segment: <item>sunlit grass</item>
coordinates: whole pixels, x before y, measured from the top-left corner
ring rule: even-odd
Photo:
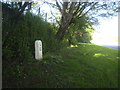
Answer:
[[[64,48],[59,51],[52,53],[48,53],[45,55],[43,60],[39,62],[40,61],[33,60],[29,62],[24,63],[23,66],[19,67],[20,68],[21,76],[19,76],[19,84],[21,87],[30,88],[117,88],[118,86],[118,59],[120,58],[118,55],[118,50],[112,49],[106,47],[98,46],[94,44],[79,43],[76,48],[72,48],[76,46],[73,46],[68,48]],[[17,85],[18,81],[17,81],[13,83],[16,83]]]
[[[100,53],[96,53],[95,55],[94,53],[94,57],[96,57],[105,56],[105,55]]]
[[[70,47],[78,47],[78,45],[70,45]]]
[[[35,84],[35,87],[68,87],[85,88],[93,88],[98,87],[102,88],[111,87],[118,87],[118,77],[117,79],[118,73],[118,58],[119,58],[118,54],[118,50],[116,50],[92,44],[79,43],[78,45],[72,45],[68,48],[66,48],[62,49],[60,52],[54,52],[56,53],[48,56],[47,55],[45,56],[44,60],[48,63],[46,63],[47,67],[46,70],[49,71],[45,74],[44,72],[44,76],[41,76],[46,80],[46,84],[45,82],[41,83],[37,83],[37,86]],[[40,70],[41,72],[41,66],[38,66]],[[51,56],[54,56],[54,58],[49,57]],[[45,59],[47,56],[48,58],[49,59]],[[45,68],[43,65],[42,68]],[[57,56],[57,57],[55,56],[56,54]],[[43,78],[42,80],[44,81]],[[76,48],[73,48],[74,47]]]

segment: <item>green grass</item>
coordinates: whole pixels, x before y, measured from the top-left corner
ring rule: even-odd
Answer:
[[[45,55],[44,56],[44,60],[41,61],[33,60],[32,61],[23,63],[19,68],[18,66],[19,75],[18,72],[16,78],[20,78],[16,81],[17,85],[12,83],[13,87],[17,86],[16,87],[35,88],[117,88],[118,86],[118,60],[120,57],[118,57],[118,51],[120,52],[119,50],[112,49],[105,47],[99,46],[92,44],[88,44],[82,43],[84,44],[78,44],[78,47],[73,47],[63,48],[62,50],[52,53],[48,53]],[[8,84],[4,87],[10,87],[11,83],[9,86]],[[7,78],[6,81],[7,83]]]

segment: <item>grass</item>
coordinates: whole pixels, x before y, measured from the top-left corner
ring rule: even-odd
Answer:
[[[112,49],[105,47],[100,46],[92,44],[89,44],[82,43],[78,44],[78,47],[72,47],[64,48],[59,51],[57,51],[53,53],[48,53],[45,55],[44,56],[44,60],[41,61],[33,60],[29,62],[21,63],[23,64],[16,68],[18,71],[18,72],[15,78],[17,79],[13,79],[7,83],[8,81],[7,82],[8,79],[7,78],[5,83],[4,81],[4,86],[2,87],[14,87],[35,88],[117,88],[118,86],[118,59],[120,58],[118,55],[119,50]],[[14,82],[14,83],[12,82],[13,80]]]

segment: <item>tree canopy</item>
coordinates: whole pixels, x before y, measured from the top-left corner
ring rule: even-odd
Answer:
[[[44,2],[48,4],[49,5],[50,5],[55,8],[56,7],[59,11],[61,15],[59,19],[60,20],[56,20],[59,26],[59,28],[56,34],[57,41],[58,40],[63,40],[65,35],[66,34],[69,27],[72,23],[75,23],[76,18],[80,18],[79,19],[86,15],[87,15],[91,18],[88,20],[90,20],[94,22],[98,21],[97,20],[96,17],[100,16],[104,17],[108,17],[111,16],[116,15],[117,8],[117,4],[118,2],[92,2],[86,1],[88,2],[74,2],[70,1],[66,2],[68,1],[55,0],[56,2],[54,4],[50,2],[48,2],[44,0]]]

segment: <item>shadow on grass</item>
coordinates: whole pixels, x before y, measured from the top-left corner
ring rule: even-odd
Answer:
[[[114,88],[118,87],[118,59],[120,58],[118,55],[118,51],[116,50],[110,49],[105,47],[93,45],[94,44],[81,44],[77,46],[79,47],[65,48],[60,51],[61,52],[49,53],[44,56],[44,60],[41,61],[31,60],[29,62],[25,62],[21,65],[17,65],[13,67],[10,68],[4,67],[4,71],[5,70],[3,75],[5,75],[3,81],[4,79],[4,87],[12,87],[35,88],[81,88]]]

